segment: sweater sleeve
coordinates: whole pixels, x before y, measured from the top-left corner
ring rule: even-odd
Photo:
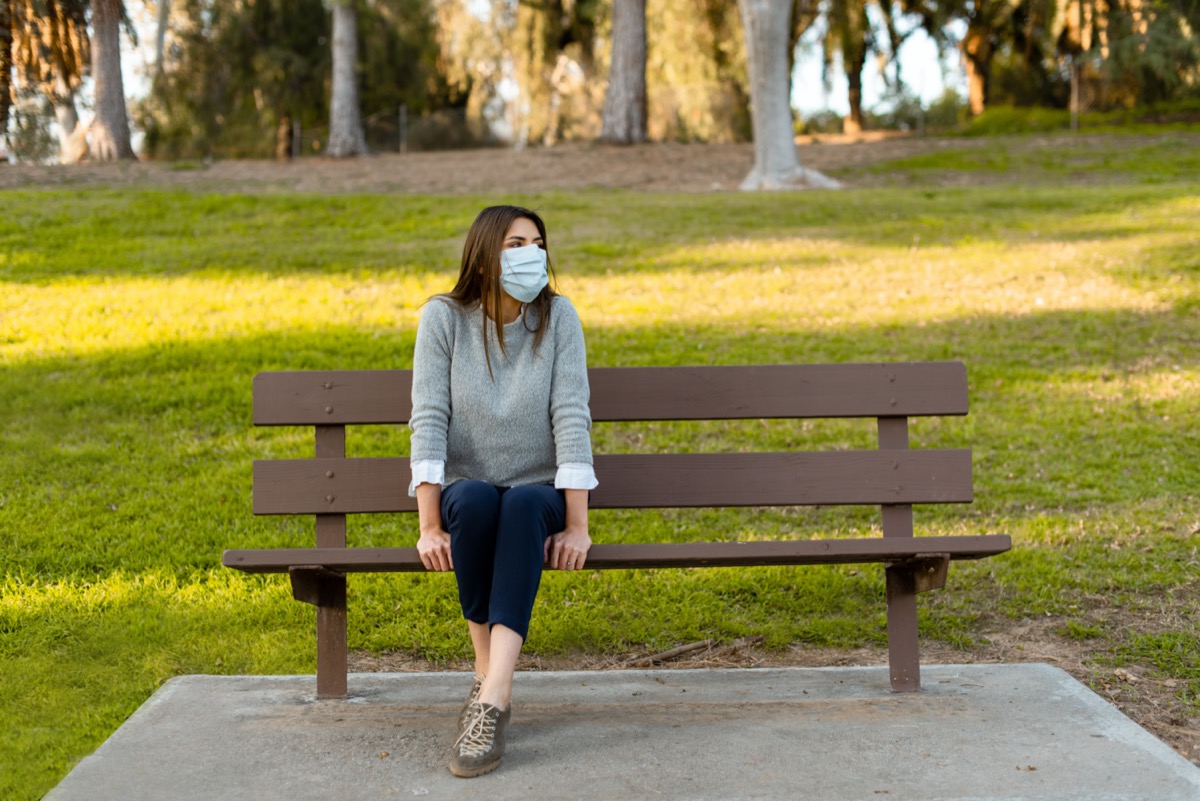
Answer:
[[[445,462],[446,458],[448,429],[451,412],[450,383],[450,364],[453,336],[452,309],[443,301],[434,298],[423,309],[417,332],[413,361],[412,410],[409,425],[412,431],[411,444],[411,460],[416,461],[428,460]],[[410,495],[415,488],[410,487]]]
[[[590,393],[588,381],[585,345],[581,322],[573,305],[566,298],[556,299],[552,312],[555,340],[555,349],[550,402],[551,421],[556,453],[556,465],[593,463],[590,439],[591,422],[589,405]]]

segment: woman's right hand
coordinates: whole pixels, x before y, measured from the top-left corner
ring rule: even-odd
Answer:
[[[417,544],[418,553],[423,564],[427,570],[436,571],[447,571],[453,569],[450,544],[450,535],[440,527],[421,531]]]

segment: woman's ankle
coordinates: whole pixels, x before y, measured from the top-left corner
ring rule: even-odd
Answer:
[[[477,700],[482,703],[495,706],[502,710],[508,709],[511,704],[512,689],[510,683],[506,686],[497,682],[497,686],[490,685],[486,678],[481,687]]]

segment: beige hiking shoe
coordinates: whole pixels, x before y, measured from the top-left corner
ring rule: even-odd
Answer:
[[[496,706],[476,701],[468,706],[465,716],[466,720],[453,747],[450,769],[455,776],[467,778],[481,775],[490,772],[498,767],[504,755],[507,726],[512,708],[501,710]]]
[[[467,711],[471,705],[477,701],[479,696],[484,678],[483,676],[475,675],[473,684],[466,700],[460,712],[457,720],[456,737],[461,735],[464,726],[467,719]]]

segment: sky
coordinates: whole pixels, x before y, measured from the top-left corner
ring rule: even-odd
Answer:
[[[933,41],[923,30],[918,29],[906,38],[899,52],[900,68],[905,86],[927,106],[942,97],[947,87],[952,88],[964,97],[966,93],[965,75],[959,56],[955,53],[942,60]],[[833,110],[844,117],[848,112],[848,83],[839,63],[827,92],[822,75],[822,60],[819,39],[822,32],[814,27],[802,37],[798,50],[792,84],[791,104],[804,117],[823,110]],[[886,85],[875,58],[869,58],[863,70],[863,105],[867,111],[884,101]]]

